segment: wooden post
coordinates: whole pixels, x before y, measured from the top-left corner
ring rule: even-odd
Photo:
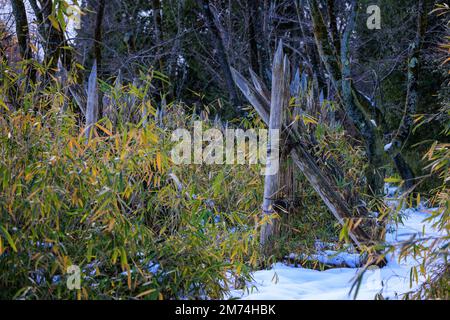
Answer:
[[[97,121],[98,115],[98,101],[97,78],[97,64],[95,60],[89,77],[88,84],[87,100],[86,113],[86,124],[85,135],[87,140],[89,140],[91,136],[91,130],[94,126]]]
[[[272,85],[271,100],[269,122],[269,137],[276,136],[280,137],[283,119],[283,114],[289,103],[289,94],[288,90],[290,75],[290,65],[287,56],[283,56],[282,42],[280,41],[274,58],[272,72]],[[262,215],[263,219],[275,213],[274,206],[274,200],[279,190],[279,169],[280,165],[279,160],[274,161],[274,157],[280,157],[279,148],[280,143],[276,146],[271,145],[271,138],[269,138],[264,190],[264,198],[262,208],[263,212]],[[274,225],[272,220],[264,222],[261,228],[260,243],[263,248],[267,245],[274,232]],[[278,164],[278,168],[273,167]]]

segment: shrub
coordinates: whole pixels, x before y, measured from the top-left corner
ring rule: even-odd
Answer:
[[[240,167],[234,168],[176,167],[171,164],[169,153],[171,145],[167,132],[151,121],[145,127],[129,124],[114,132],[111,123],[103,118],[97,125],[98,135],[86,142],[73,114],[50,110],[44,114],[20,111],[3,111],[0,118],[0,298],[40,299],[45,298],[151,298],[219,298],[236,279],[249,279],[249,266],[257,263],[254,229],[247,227],[249,222],[254,223],[252,208],[257,208],[260,201],[255,191],[259,187],[260,179],[256,170]],[[67,269],[72,264],[80,266],[82,273],[81,290],[71,291],[66,287]],[[170,178],[170,174],[176,175],[184,185],[183,194]],[[214,207],[205,199],[214,201]]]

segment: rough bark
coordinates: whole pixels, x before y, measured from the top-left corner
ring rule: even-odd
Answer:
[[[313,24],[313,32],[316,45],[319,55],[324,64],[327,71],[331,79],[336,90],[338,90],[339,85],[337,83],[341,77],[340,73],[340,69],[337,56],[335,54],[336,50],[333,46],[332,41],[329,40],[328,35],[328,31],[321,12],[320,11],[318,5],[315,0],[309,0],[309,4],[311,12],[311,17]]]

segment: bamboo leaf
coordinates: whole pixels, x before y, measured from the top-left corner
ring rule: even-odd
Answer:
[[[48,18],[51,23],[53,27],[59,31],[61,31],[60,26],[58,21],[54,16],[50,15],[49,14]]]
[[[147,290],[135,296],[135,298],[140,298],[150,294],[151,293],[155,292],[157,290],[155,289],[151,289]]]
[[[14,241],[6,228],[2,226],[1,228],[4,234],[9,245],[10,245],[13,250],[13,251],[17,253],[18,251]]]

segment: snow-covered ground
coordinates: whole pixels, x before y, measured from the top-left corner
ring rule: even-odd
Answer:
[[[275,299],[315,299],[353,299],[355,292],[349,293],[360,268],[337,268],[320,271],[290,266],[282,263],[275,263],[271,269],[258,271],[253,274],[254,281],[249,285],[249,291],[235,290],[230,292],[230,297],[245,299]],[[356,299],[374,299],[379,292],[384,298],[395,299],[400,298],[403,294],[415,290],[420,284],[410,281],[411,268],[421,263],[412,257],[399,262],[398,253],[387,255],[388,263],[384,268],[371,267],[364,274]],[[430,209],[421,208],[417,209],[403,209],[404,219],[403,223],[391,229],[386,238],[387,243],[394,245],[409,239],[416,233],[418,237],[438,236],[437,232],[433,229],[430,222],[422,221],[430,215]],[[331,261],[337,257],[340,262],[348,257],[353,261],[348,261],[347,265],[354,263],[354,254],[339,254],[335,256],[325,257],[321,260]]]

